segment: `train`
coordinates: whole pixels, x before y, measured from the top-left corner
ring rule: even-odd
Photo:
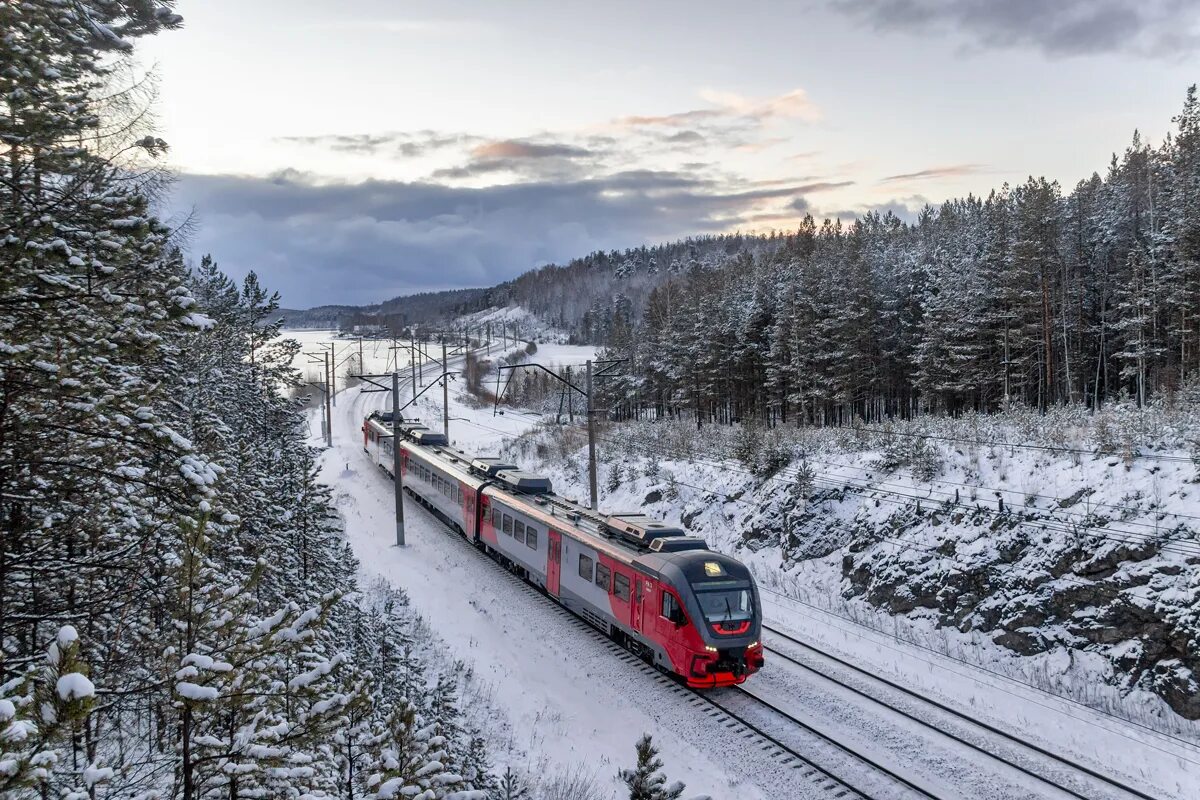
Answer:
[[[497,457],[472,457],[451,447],[445,435],[411,421],[393,423],[392,412],[376,411],[365,417],[362,429],[364,451],[409,494],[465,539],[591,625],[650,664],[697,689],[738,685],[764,666],[761,605],[757,586],[748,569],[734,558],[709,550],[703,539],[641,513],[600,514],[555,493],[550,480]],[[393,473],[398,440],[400,477]]]

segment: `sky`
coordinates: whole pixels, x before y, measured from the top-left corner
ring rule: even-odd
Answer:
[[[1200,0],[847,0],[707,2],[412,0],[179,0],[185,27],[139,43],[139,57],[158,77],[157,126],[178,176],[167,215],[192,218],[191,257],[209,253],[233,276],[253,269],[295,309],[330,303],[365,304],[419,291],[494,285],[539,265],[606,250],[714,233],[789,230],[807,213],[848,221],[874,208],[912,219],[923,205],[1044,175],[1069,189],[1127,146],[1136,128],[1153,143],[1161,142],[1200,69]]]

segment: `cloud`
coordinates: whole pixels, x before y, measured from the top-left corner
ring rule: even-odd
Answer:
[[[697,131],[688,129],[669,134],[662,137],[663,141],[672,144],[697,144],[705,142],[705,137]]]
[[[728,113],[719,109],[698,109],[684,112],[653,116],[637,115],[621,117],[613,122],[619,126],[631,127],[650,126],[659,126],[678,127],[706,120],[726,117]]]
[[[368,303],[399,294],[456,287],[493,285],[543,263],[561,262],[584,253],[737,228],[771,199],[798,195],[795,186],[735,192],[711,179],[674,171],[637,169],[582,180],[471,187],[375,180],[358,183],[323,181],[292,170],[265,177],[182,174],[175,188],[174,208],[196,210],[199,229],[188,250],[194,258],[208,251],[232,274],[240,275],[253,268],[295,308],[328,303]]]
[[[927,198],[921,195],[912,195],[904,198],[897,198],[881,203],[863,205],[853,209],[825,212],[822,216],[832,218],[837,218],[847,221],[852,221],[871,212],[882,215],[890,213],[907,223],[912,223],[916,221],[920,213],[929,202]]]
[[[544,137],[542,141],[530,139],[514,139],[486,141],[470,149],[465,163],[435,170],[430,177],[439,180],[470,180],[500,173],[508,173],[527,180],[569,179],[582,177],[588,173],[593,159],[599,152],[577,145]]]
[[[776,118],[794,118],[812,122],[819,121],[822,117],[821,111],[809,98],[805,90],[798,88],[777,96],[761,100],[756,100],[734,93],[707,89],[700,92],[701,97],[722,107],[726,112],[760,120]]]
[[[510,159],[562,157],[571,158],[589,156],[592,152],[584,148],[561,143],[542,144],[525,140],[503,140],[489,142],[473,148],[472,156],[477,159]]]
[[[837,181],[835,182],[825,181],[803,184],[795,187],[795,190],[807,194],[817,192],[827,191],[854,185],[854,181]]]
[[[482,139],[482,137],[464,133],[451,133],[428,130],[410,132],[393,132],[358,134],[335,134],[276,137],[275,142],[325,148],[333,151],[364,155],[379,155],[410,158],[420,157],[442,149],[467,146]]]
[[[1126,51],[1150,58],[1177,58],[1190,54],[1199,43],[1195,2],[1187,0],[831,0],[832,8],[881,30],[897,30],[927,35],[954,30],[975,46],[986,48],[1031,48],[1056,58]]]
[[[718,122],[746,127],[756,127],[770,119],[798,119],[809,122],[819,121],[822,117],[821,111],[809,98],[805,90],[798,88],[780,95],[764,99],[753,99],[734,93],[708,89],[700,91],[700,97],[716,107],[696,109],[663,115],[637,115],[621,117],[613,121],[618,127],[640,127],[653,126],[676,127],[702,127],[713,122]]]
[[[932,167],[913,172],[893,175],[881,178],[879,182],[884,183],[963,176],[977,173],[985,169],[987,165],[973,164],[958,164]]]
[[[808,199],[802,196],[795,197],[789,202],[787,207],[792,211],[802,214],[810,212],[812,208],[811,204]]]

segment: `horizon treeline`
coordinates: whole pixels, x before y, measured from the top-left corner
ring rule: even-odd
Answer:
[[[629,359],[625,377],[606,384],[616,403],[677,411],[699,407],[706,418],[835,423],[856,416],[871,419],[927,412],[995,411],[1008,403],[1040,407],[1077,402],[1093,407],[1124,398],[1140,403],[1172,393],[1194,378],[1200,366],[1200,103],[1192,86],[1171,135],[1157,148],[1135,135],[1123,153],[1069,191],[1042,177],[923,209],[914,223],[872,211],[849,225],[807,217],[797,231],[781,235],[705,237],[660,247],[594,254],[563,267],[545,267],[495,289],[492,299],[521,302],[567,329],[576,340],[607,345],[610,357]],[[569,305],[550,308],[569,292]]]

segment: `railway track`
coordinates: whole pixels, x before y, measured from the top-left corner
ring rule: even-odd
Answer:
[[[1088,793],[1086,788],[1048,775],[1046,770],[1035,769],[1029,762],[1041,760],[1090,785],[1093,790],[1096,783],[1116,792],[1118,797],[1130,797],[1142,800],[1161,800],[1156,797],[1055,752],[1029,742],[1007,731],[979,720],[955,708],[867,670],[764,622],[764,631],[794,647],[814,655],[816,663],[831,663],[861,679],[864,684],[883,689],[873,693],[836,675],[836,669],[825,669],[765,643],[764,648],[777,658],[817,676],[940,735],[1038,781],[1065,795],[1082,800],[1095,800],[1095,792]],[[936,724],[926,715],[921,715],[885,698],[888,692],[899,694],[932,711],[933,715],[948,716],[980,734],[979,739],[999,740],[1025,754],[1025,760],[1005,754]]]
[[[843,774],[849,770],[827,766],[743,715],[721,703],[708,693],[687,688],[607,636],[586,621],[555,602],[547,595],[497,561],[482,554],[487,563],[526,594],[543,602],[577,629],[603,645],[619,659],[649,677],[691,705],[702,709],[717,722],[729,729],[730,733],[757,744],[760,750],[783,767],[798,771],[800,776],[826,795],[841,800],[892,800],[896,798],[924,798],[928,800],[958,800],[956,795],[938,794],[917,780],[905,776],[843,742],[809,725],[783,709],[741,687],[734,689],[800,732],[806,739],[820,741],[846,755],[857,765],[877,774],[886,783],[897,788],[899,793],[880,794],[877,789],[865,788],[862,776],[850,777]],[[465,549],[480,552],[433,509],[427,506],[414,493],[407,496],[440,523],[437,527]]]
[[[742,686],[727,690],[725,695],[688,689],[632,653],[494,559],[486,561],[528,595],[537,595],[573,626],[607,647],[615,656],[709,716],[785,768],[798,771],[799,776],[828,797],[868,800],[887,800],[910,797],[931,800],[956,800],[961,796],[941,784],[911,775],[796,717],[786,709]],[[934,732],[960,746],[973,750],[1067,797],[1094,800],[1083,785],[1093,781],[1117,792],[1116,797],[1161,800],[1133,787],[971,717],[955,709],[874,674],[764,623],[764,630],[780,641],[811,654],[807,659],[798,658],[767,642],[763,643],[775,658],[815,675]],[[948,716],[983,734],[980,738],[998,739],[1024,753],[1024,758],[1006,755],[937,724],[884,698],[888,692],[899,693],[936,714]],[[437,520],[442,531],[465,548],[475,549],[437,513],[412,493],[408,494]],[[747,714],[721,702],[731,692],[761,709],[761,713]],[[837,676],[838,669],[852,673],[877,689],[873,693]],[[841,754],[830,758],[813,756],[809,742]],[[1065,781],[1047,774],[1044,761],[1067,773]],[[774,719],[790,730],[785,733],[764,720]],[[1043,760],[1041,771],[1026,762]]]

